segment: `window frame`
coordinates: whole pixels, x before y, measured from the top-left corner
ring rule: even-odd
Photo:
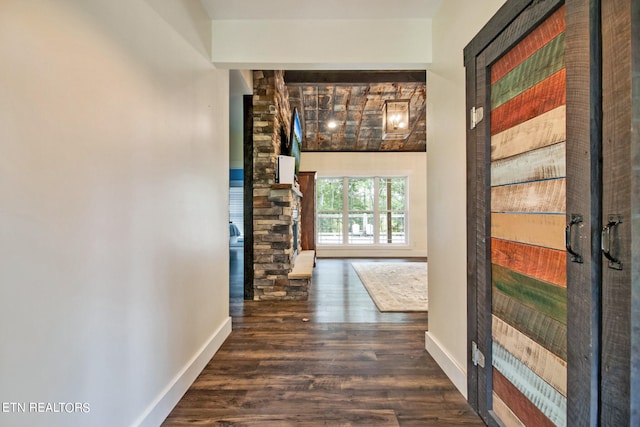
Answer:
[[[342,211],[333,211],[316,209],[316,223],[319,223],[318,217],[323,213],[332,214],[342,214],[342,243],[322,243],[319,229],[317,230],[316,242],[317,246],[328,249],[337,248],[369,248],[374,247],[383,249],[390,249],[394,248],[405,249],[410,246],[409,218],[410,214],[409,210],[410,206],[409,187],[409,175],[400,174],[395,174],[373,175],[367,174],[365,175],[352,175],[342,176],[330,175],[318,177],[317,180],[333,180],[342,179]],[[404,213],[404,241],[397,243],[393,242],[389,243],[384,239],[380,239],[380,220],[381,216],[387,213],[388,209],[380,209],[379,202],[379,188],[381,179],[404,179],[404,210],[391,210],[392,213]],[[373,208],[371,211],[365,210],[349,210],[349,179],[373,179]],[[373,218],[373,242],[369,243],[353,243],[349,241],[350,233],[350,225],[349,220],[352,213],[358,213],[371,214]],[[319,198],[319,191],[315,196]],[[319,206],[318,199],[315,206]]]

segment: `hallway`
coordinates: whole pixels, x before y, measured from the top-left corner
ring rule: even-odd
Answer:
[[[233,318],[233,332],[166,420],[164,426],[211,425],[273,426],[480,426],[484,425],[424,348],[424,332],[427,328],[427,313],[380,313],[361,284],[348,259],[319,259],[315,270],[310,300],[306,302],[265,302],[243,301],[232,288],[242,281],[232,279],[230,314]]]

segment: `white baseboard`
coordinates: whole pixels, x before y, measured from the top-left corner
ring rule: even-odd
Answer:
[[[445,373],[464,397],[466,399],[468,398],[467,385],[467,379],[466,370],[459,366],[459,365],[451,356],[436,338],[435,338],[427,331],[425,334],[425,348],[429,354],[433,357],[437,364],[442,368]]]
[[[133,425],[141,427],[157,427],[163,422],[207,364],[219,349],[232,331],[232,321],[230,316],[212,335],[199,351],[195,354],[193,358],[187,362],[181,371],[159,395],[138,419]]]

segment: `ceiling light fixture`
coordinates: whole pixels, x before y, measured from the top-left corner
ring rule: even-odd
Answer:
[[[333,120],[330,120],[327,124],[328,128],[331,129],[335,129],[337,127],[337,123]]]
[[[410,118],[409,113],[409,100],[385,100],[383,108],[383,134],[382,139],[405,139],[410,135],[409,126],[409,122]]]

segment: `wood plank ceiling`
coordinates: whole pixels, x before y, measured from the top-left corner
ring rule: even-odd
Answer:
[[[426,151],[426,73],[422,71],[285,71],[285,80],[288,90],[291,107],[297,107],[303,126],[304,138],[302,151],[374,151],[401,151],[422,152]],[[383,139],[382,125],[384,100],[410,99],[410,109],[409,136],[405,139]],[[337,124],[333,129],[328,126],[331,120]]]

